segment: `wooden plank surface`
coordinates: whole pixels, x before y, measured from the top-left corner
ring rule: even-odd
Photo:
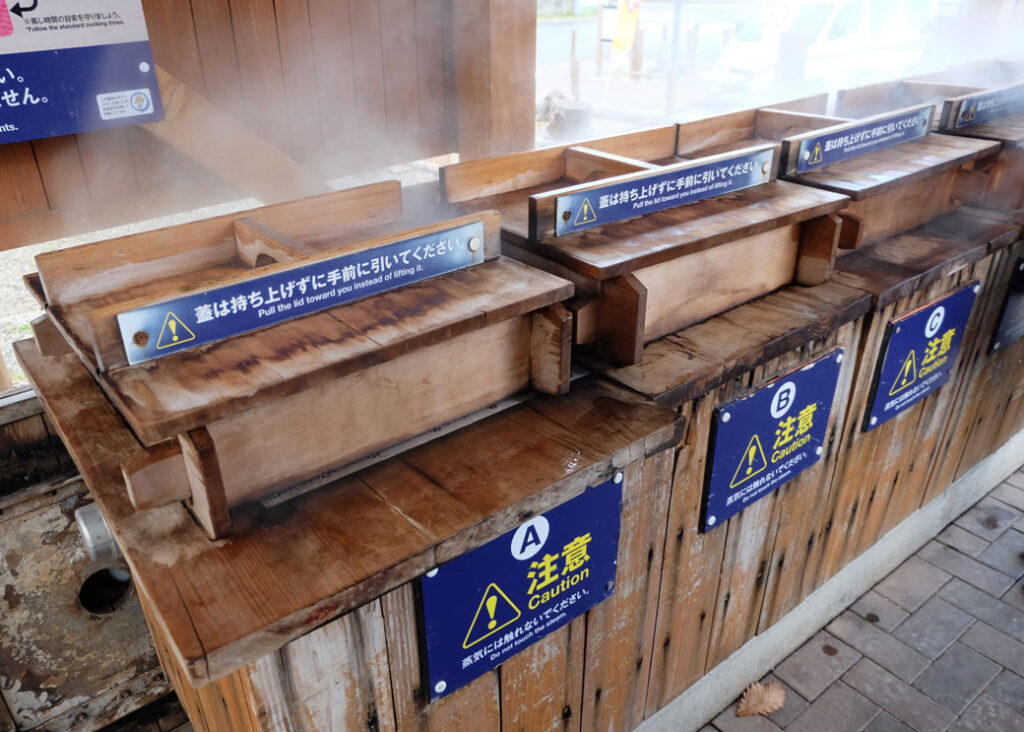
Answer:
[[[676,440],[676,419],[669,411],[604,384],[581,386],[556,402],[542,398],[438,440],[339,483],[272,509],[250,508],[235,513],[238,536],[211,544],[179,504],[136,513],[127,500],[119,465],[139,447],[74,355],[43,360],[30,342],[20,342],[16,350],[82,470],[164,632],[177,662],[195,684],[223,676],[331,619],[406,582],[440,562],[482,544],[519,523],[523,510],[543,511],[581,492],[586,485],[609,475],[619,454],[643,455]],[[401,489],[403,510],[396,510],[385,496],[370,486],[400,469],[413,490]],[[459,506],[459,510],[438,510],[445,505]]]
[[[699,202],[646,215],[640,218],[608,225],[542,242],[529,241],[527,229],[516,229],[516,219],[505,214],[510,207],[526,205],[518,196],[481,199],[465,206],[464,210],[495,208],[501,212],[505,235],[510,242],[588,276],[601,280],[630,273],[636,270],[742,238],[797,223],[842,209],[848,201],[845,197],[824,191],[777,181]]]
[[[998,144],[994,142],[930,134],[924,137],[882,150],[869,152],[856,157],[830,164],[820,169],[796,174],[792,179],[807,185],[845,194],[856,200],[878,195],[892,189],[967,163],[998,151]]]

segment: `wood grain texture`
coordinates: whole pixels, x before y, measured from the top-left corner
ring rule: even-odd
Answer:
[[[597,341],[600,352],[613,363],[620,365],[634,364],[640,359],[644,341],[645,321],[647,306],[648,290],[635,275],[630,274],[603,282],[601,298],[598,305],[599,321],[599,335]]]
[[[530,371],[530,382],[533,389],[543,393],[557,395],[566,393],[569,388],[573,323],[572,315],[562,304],[556,304],[531,314]]]
[[[642,456],[665,448],[678,434],[673,413],[606,384],[584,385],[559,399],[540,399],[491,418],[274,509],[248,508],[231,516],[237,532],[227,540],[211,543],[180,504],[137,513],[127,500],[119,467],[139,446],[74,355],[43,360],[30,342],[17,345],[19,356],[77,460],[123,551],[184,678],[199,685],[224,676],[332,619],[402,585],[438,563],[480,545],[521,522],[522,511],[545,511],[608,476],[625,456]]]
[[[800,228],[799,249],[795,278],[795,282],[802,285],[818,285],[830,281],[834,272],[843,220],[834,213],[802,223]]]

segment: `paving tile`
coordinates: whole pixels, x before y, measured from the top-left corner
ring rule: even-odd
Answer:
[[[919,677],[914,686],[948,709],[959,714],[1001,673],[1002,667],[962,644],[956,642]]]
[[[1016,509],[991,497],[986,497],[953,523],[988,541],[993,541],[997,538],[1011,525],[1021,518],[1024,514]]]
[[[861,654],[826,631],[821,631],[774,668],[774,675],[791,687],[805,699],[813,701],[835,681],[861,658]]]
[[[983,693],[966,711],[957,722],[950,728],[950,732],[1011,732],[1024,730],[1024,716],[996,699]]]
[[[987,657],[1020,676],[1024,676],[1024,644],[1020,643],[982,622],[977,622],[959,639],[965,644],[973,648]]]
[[[891,634],[930,659],[936,658],[941,654],[975,621],[974,617],[938,597],[931,597],[918,611],[913,614]]]
[[[780,732],[781,728],[765,717],[760,715],[751,715],[738,718],[735,713],[737,704],[735,702],[715,718],[711,723],[721,732]]]
[[[1024,678],[1007,670],[1003,670],[984,692],[1013,708],[1020,713],[1024,713]]]
[[[1002,601],[1024,612],[1024,577],[1002,596]]]
[[[820,696],[787,728],[787,732],[853,732],[864,729],[880,711],[879,707],[854,690],[842,683],[836,683]]]
[[[1005,574],[940,543],[932,541],[919,550],[917,556],[927,561],[994,596],[1001,596],[1014,582],[1016,578]],[[1016,532],[1011,529],[1003,534]]]
[[[911,682],[929,665],[928,659],[901,641],[882,631],[850,611],[846,611],[833,621],[826,629],[835,636],[905,681]]]
[[[889,632],[907,618],[909,613],[880,595],[873,591],[869,591],[855,602],[850,608],[855,613],[884,631]]]
[[[944,730],[955,718],[955,714],[937,703],[926,695],[897,678],[869,659],[862,659],[842,678],[843,682],[859,692],[867,698],[916,730]]]
[[[1024,576],[1024,533],[1011,528],[1007,531],[977,556],[977,560],[1015,579],[1019,579]]]
[[[1024,613],[1016,608],[988,595],[958,579],[954,579],[939,592],[941,597],[996,629],[1019,641],[1024,641]]]
[[[1004,482],[1019,488],[1024,489],[1024,468],[1010,475]]]
[[[768,674],[760,683],[781,683],[786,692],[784,708],[766,716],[781,729],[786,727],[801,713],[807,708],[809,702],[787,684],[773,674]]]
[[[1021,511],[1024,511],[1024,487],[1015,486],[1008,482],[1004,482],[991,491],[989,495]]]
[[[914,732],[911,728],[906,725],[887,712],[884,711],[877,716],[865,730],[865,732]]]
[[[974,557],[989,546],[989,542],[954,524],[950,524],[935,539],[969,556]]]
[[[935,566],[916,557],[911,557],[875,586],[874,591],[907,610],[913,612],[950,579],[950,575]]]

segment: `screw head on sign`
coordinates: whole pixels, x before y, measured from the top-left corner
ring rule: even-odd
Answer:
[[[149,336],[147,332],[143,331],[139,331],[134,334],[132,339],[134,344],[140,347],[145,347],[149,340]]]
[[[993,345],[993,350],[999,350],[1001,347],[1001,343],[999,342],[995,342]]]
[[[714,526],[717,520],[715,516],[708,516],[707,520],[706,521],[707,526]]]
[[[839,364],[843,362],[843,354],[839,353],[841,354],[837,354],[836,359],[836,363]]]
[[[822,446],[818,446],[816,449],[816,454],[817,456],[821,456],[823,452],[823,450]]]
[[[610,581],[605,584],[606,590],[611,591],[614,587],[614,582]]]
[[[426,573],[426,577],[431,578],[435,577],[438,573],[438,569],[434,568]]]
[[[571,216],[571,212],[567,210],[563,212],[562,216],[563,220],[567,222],[570,220]]]
[[[873,416],[874,417],[871,417],[870,423],[872,426],[876,425],[878,421],[877,417]]]
[[[731,414],[727,412],[726,412],[721,415],[721,423],[725,423],[729,422],[731,418]]]
[[[976,294],[980,293],[980,285],[975,285],[973,288],[973,292]]]
[[[805,150],[802,155],[802,156],[805,162],[806,161],[810,159],[810,152],[809,150]]]
[[[622,472],[620,471],[615,474],[614,479],[613,479],[616,484],[620,484],[623,482],[624,476]]]
[[[446,682],[442,680],[436,683],[434,688],[435,692],[439,694],[444,692],[446,690],[447,686]]]
[[[481,248],[482,244],[480,237],[475,236],[470,238],[468,243],[468,247],[470,251],[475,252]]]
[[[1024,262],[1023,262],[1019,265],[1018,270],[1024,272]]]
[[[770,171],[771,163],[769,162],[765,162],[762,167],[762,170],[763,174],[768,175]]]

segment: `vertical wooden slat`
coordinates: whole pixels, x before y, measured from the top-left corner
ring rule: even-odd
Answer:
[[[130,198],[138,193],[137,181],[129,144],[130,131],[126,128],[114,128],[81,133],[77,134],[77,142],[91,198],[96,205]]]
[[[275,0],[282,68],[294,157],[301,161],[314,160],[323,149],[319,104],[316,81],[317,73],[315,66],[308,0]]]
[[[89,205],[90,199],[85,173],[79,153],[76,137],[70,135],[36,140],[32,143],[39,172],[46,194],[51,209],[69,209]]]
[[[352,149],[350,153],[364,159],[374,147],[387,145],[387,113],[384,93],[385,83],[383,57],[381,19],[376,4],[358,1],[349,3],[355,83],[355,105],[360,141],[358,148]]]
[[[261,136],[286,153],[292,150],[292,143],[288,122],[289,108],[283,80],[276,19],[273,0],[230,0],[230,5],[238,64],[243,96],[243,111],[246,125],[251,127]]]
[[[338,165],[338,154],[357,139],[358,121],[356,106],[355,66],[356,59],[353,53],[352,31],[349,16],[349,4],[347,0],[308,0],[320,117],[325,149],[330,157],[326,165]]]
[[[580,705],[582,693],[586,621],[582,617],[577,619],[504,662],[500,669],[502,730],[562,730],[566,732],[581,729]]]
[[[416,153],[420,114],[417,57],[417,20],[414,0],[379,0],[378,5],[382,38],[384,97],[386,110],[389,144],[403,151],[411,158],[422,157]]]
[[[467,732],[501,729],[498,671],[491,671],[441,700],[429,704],[429,692],[421,687],[420,659],[416,620],[416,605],[412,585],[408,583],[380,597],[386,632],[390,674],[397,729],[403,731],[459,730]]]
[[[381,603],[376,600],[293,641],[278,651],[262,657],[246,668],[254,706],[262,730],[353,730],[364,729],[388,732],[395,730],[395,721],[388,670],[388,663]]]
[[[590,611],[587,617],[587,634],[581,729],[632,729],[643,720],[647,703],[647,691],[651,666],[660,581],[663,565],[666,523],[674,455],[673,450],[664,450],[653,456],[632,464],[624,470],[623,495],[615,590],[612,596]]]
[[[190,4],[181,0],[144,0],[143,5],[154,61],[200,92],[204,91],[203,73]],[[208,0],[197,0],[202,4]]]
[[[46,210],[48,206],[45,190],[37,168],[31,144],[25,142],[0,145],[0,218],[9,218]]]
[[[241,109],[242,91],[235,45],[229,0],[198,0],[191,5],[197,47],[201,65],[204,84],[196,89],[205,89],[205,96],[220,107],[237,115]]]
[[[447,2],[443,0],[415,0],[416,24],[416,56],[415,61],[418,78],[419,137],[424,148],[433,150],[439,145],[447,145],[444,149],[453,150],[454,135],[452,129],[453,118],[451,114],[446,62],[446,49],[450,39],[445,36]]]

